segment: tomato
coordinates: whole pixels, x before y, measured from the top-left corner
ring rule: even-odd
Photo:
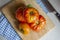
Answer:
[[[40,30],[39,23],[39,21],[36,21],[36,22],[29,24],[31,29],[37,32],[41,31]]]
[[[23,13],[24,8],[23,7],[19,7],[21,8],[18,8],[16,12],[16,16],[17,20],[19,20],[21,22],[26,22],[24,18]]]
[[[46,20],[41,14],[39,17],[40,25],[40,29],[42,29],[46,24]]]
[[[30,28],[35,31],[38,32],[42,29],[43,29],[43,28],[46,24],[46,19],[41,15],[39,15],[39,20],[37,21],[36,19],[36,22],[31,24],[30,23]]]
[[[35,26],[31,26],[31,29],[36,32],[39,32],[40,31],[40,27],[37,25],[33,25]]]
[[[25,33],[25,35],[30,33],[30,28],[28,24],[26,23],[20,23],[19,25],[19,29],[24,35]]]
[[[46,24],[46,20],[41,14],[39,17],[39,20],[42,25]]]
[[[23,13],[25,18],[27,22],[28,23],[32,23],[39,18],[39,13],[36,9],[32,7],[29,7],[25,9]]]

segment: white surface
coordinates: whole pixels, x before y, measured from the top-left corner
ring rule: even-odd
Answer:
[[[0,17],[1,15],[1,10],[0,12]]]
[[[49,16],[55,25],[55,28],[47,33],[47,34],[43,36],[40,40],[60,40],[60,23],[57,19],[53,13],[48,13],[47,15]]]
[[[4,5],[5,4],[11,0],[0,0],[0,7]]]
[[[0,36],[0,40],[8,40],[6,38],[1,35]]]
[[[60,13],[60,0],[48,0],[54,8],[55,8],[58,13]]]

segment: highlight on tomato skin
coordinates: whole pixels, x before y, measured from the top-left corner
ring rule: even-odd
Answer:
[[[16,19],[20,21],[21,22],[26,22],[24,16],[23,17],[23,12],[24,8],[22,7],[21,7],[17,9],[16,12]]]
[[[25,18],[27,22],[28,23],[32,23],[37,19],[39,18],[39,12],[37,11],[38,10],[32,7],[28,7],[30,8],[26,8],[23,13]]]
[[[19,26],[19,30],[25,35],[29,34],[30,32],[30,28],[28,24],[26,23],[20,23]]]

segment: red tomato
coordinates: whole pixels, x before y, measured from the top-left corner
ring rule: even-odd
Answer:
[[[42,25],[46,24],[46,20],[41,14],[39,17],[40,22]]]
[[[46,20],[41,14],[39,18],[40,20],[40,27],[42,27],[43,28],[46,24]]]
[[[39,32],[46,24],[46,22],[45,18],[41,15],[40,14],[38,22],[36,19],[36,22],[31,24],[30,23],[30,28],[35,31]]]
[[[17,20],[19,20],[21,22],[26,22],[24,16],[23,17],[23,12],[24,8],[23,7],[19,7],[21,8],[18,8],[16,12],[16,16]]]
[[[39,24],[37,20],[36,22],[29,24],[31,29],[37,32],[41,31],[40,30]]]

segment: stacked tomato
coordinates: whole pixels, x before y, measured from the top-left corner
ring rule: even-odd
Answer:
[[[16,19],[20,22],[19,26],[19,30],[24,34],[28,34],[29,33],[31,29],[36,32],[39,32],[41,28],[42,30],[42,27],[44,27],[46,23],[46,22],[45,18],[41,15],[40,16],[38,11],[36,11],[38,10],[32,7],[27,7],[25,8],[21,7],[17,9],[16,14]]]

